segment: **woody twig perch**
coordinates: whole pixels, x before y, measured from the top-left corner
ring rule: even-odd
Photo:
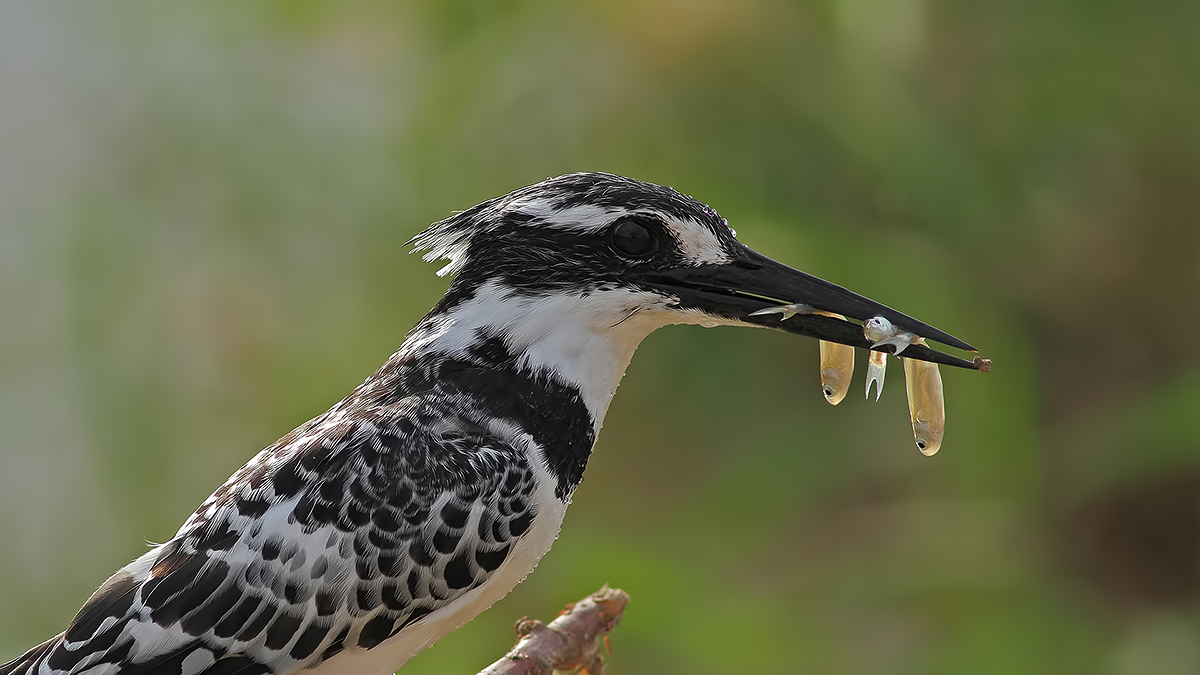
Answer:
[[[602,675],[604,665],[600,644],[621,619],[629,598],[625,592],[605,586],[590,597],[568,606],[559,616],[548,625],[538,620],[524,619],[517,623],[518,642],[506,656],[483,670],[479,675],[551,675],[555,672],[572,672],[581,675]]]

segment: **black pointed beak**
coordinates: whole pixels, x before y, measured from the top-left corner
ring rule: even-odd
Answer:
[[[655,289],[678,297],[680,308],[693,308],[715,316],[768,327],[832,342],[870,349],[872,344],[864,338],[861,325],[818,314],[797,314],[786,319],[779,313],[754,315],[757,311],[784,304],[803,304],[820,311],[839,314],[861,322],[876,316],[883,316],[900,329],[959,349],[976,352],[971,345],[939,329],[842,287],[773,260],[742,246],[731,263],[682,268],[642,275],[641,282]],[[980,369],[984,359],[970,361],[915,344],[904,350],[903,356],[952,366]]]

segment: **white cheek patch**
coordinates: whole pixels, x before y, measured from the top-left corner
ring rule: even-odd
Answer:
[[[679,246],[681,252],[685,258],[692,260],[699,264],[724,264],[732,261],[723,242],[706,226],[691,219],[680,221],[669,221],[668,226]]]

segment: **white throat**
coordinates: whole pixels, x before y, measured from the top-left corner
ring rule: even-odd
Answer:
[[[515,295],[508,288],[489,281],[480,287],[474,296],[419,328],[401,348],[400,354],[432,351],[450,354],[461,353],[477,342],[481,333],[501,336],[518,359],[518,366],[551,372],[563,381],[578,388],[598,432],[612,398],[637,346],[652,331],[680,319],[664,309],[655,308],[663,298],[651,294],[622,289],[591,292],[585,295],[568,293],[532,296]]]

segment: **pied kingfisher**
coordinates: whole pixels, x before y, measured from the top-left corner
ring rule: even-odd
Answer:
[[[0,675],[42,674],[282,675],[306,670],[315,675],[383,675],[492,605],[531,572],[555,539],[619,381],[641,339],[665,324],[760,325],[867,348],[859,326],[815,313],[786,320],[751,313],[780,303],[798,303],[861,320],[880,314],[902,329],[966,350],[971,346],[928,325],[825,281],[773,261],[745,247],[715,210],[672,189],[600,172],[556,177],[487,201],[435,224],[410,241],[426,260],[447,260],[439,275],[454,275],[448,291],[385,364],[340,402],[253,457],[191,515],[173,537],[118,571],[90,597],[64,632],[0,668]],[[962,365],[941,352],[912,347],[910,357]]]

